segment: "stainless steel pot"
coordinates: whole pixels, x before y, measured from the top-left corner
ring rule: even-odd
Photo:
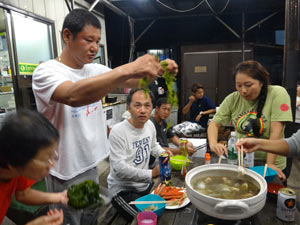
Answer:
[[[202,194],[192,188],[191,181],[194,176],[198,175],[202,177],[213,176],[219,176],[238,175],[237,170],[237,166],[233,165],[223,164],[209,164],[194,168],[188,172],[185,178],[185,183],[187,191],[187,195],[194,206],[201,211],[206,214],[214,217],[226,220],[236,220],[250,217],[260,211],[264,207],[266,199],[267,189],[267,184],[264,178],[255,172],[251,170],[245,168],[245,176],[246,180],[249,180],[260,188],[260,190],[258,194],[252,197],[244,199],[236,200],[232,200],[216,198],[212,197]]]

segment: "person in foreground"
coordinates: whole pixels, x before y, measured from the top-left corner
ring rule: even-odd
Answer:
[[[151,98],[153,93],[145,94],[144,89],[132,89],[127,97],[127,108],[131,115],[129,119],[121,122],[113,127],[109,136],[110,148],[110,173],[107,179],[113,206],[117,209],[126,220],[131,221],[137,214],[137,209],[127,203],[149,193],[153,185],[153,179],[159,175],[159,167],[157,164],[153,169],[149,169],[150,154],[156,157],[166,151],[156,142],[156,133],[154,125],[149,119],[153,107]],[[172,153],[167,151],[168,154],[172,155]]]
[[[58,132],[54,126],[41,114],[33,111],[25,110],[20,111],[9,114],[5,119],[2,127],[0,131],[0,141],[1,145],[0,152],[0,203],[1,207],[0,212],[0,225],[4,218],[13,196],[19,201],[25,204],[32,205],[36,205],[54,203],[60,203],[67,204],[68,201],[67,192],[65,191],[57,193],[47,193],[36,190],[30,188],[35,182],[41,180],[48,175],[50,168],[54,165],[55,155],[55,150],[57,147],[59,136]],[[49,211],[47,215],[38,218],[32,221],[27,223],[27,225],[58,225],[63,223],[63,212],[55,209]]]
[[[38,111],[42,112],[59,131],[61,137],[58,149],[59,159],[55,166],[51,169],[50,174],[46,179],[48,192],[59,192],[68,188],[72,185],[90,179],[99,184],[97,165],[108,156],[109,151],[108,144],[106,119],[103,112],[101,99],[114,89],[128,87],[137,87],[140,78],[148,77],[149,83],[164,73],[164,69],[154,56],[145,55],[130,63],[112,69],[100,64],[94,64],[93,60],[97,53],[99,48],[101,26],[99,21],[90,11],[83,9],[74,9],[65,17],[62,29],[62,37],[64,44],[63,51],[59,57],[41,64],[34,71],[32,85]],[[58,205],[53,207],[63,208],[65,217],[64,224],[78,225],[80,224],[87,225],[96,223],[99,209],[74,211],[70,207]],[[173,60],[167,59],[168,69],[176,74],[178,70],[177,64]]]
[[[173,154],[180,154],[180,152],[179,148],[170,148],[168,142],[168,138],[174,145],[179,146],[180,142],[180,139],[173,133],[171,125],[169,128],[166,119],[170,116],[171,112],[171,105],[168,101],[168,99],[163,97],[164,98],[160,98],[156,101],[156,105],[155,109],[154,114],[150,119],[153,123],[156,129],[156,136],[157,140],[159,143],[164,149],[172,151]],[[188,142],[188,153],[191,155],[195,152],[193,144],[190,142]]]
[[[231,122],[236,131],[237,138],[252,137],[274,140],[280,140],[283,136],[284,126],[284,122],[288,121],[292,121],[292,116],[290,102],[290,98],[286,91],[283,87],[277,86],[269,85],[269,73],[261,64],[256,61],[249,60],[239,63],[236,67],[234,73],[234,77],[237,91],[231,94],[225,98],[217,112],[210,123],[208,129],[209,148],[218,155],[227,154],[227,150],[224,144],[218,143],[218,129],[223,125],[227,125]],[[282,156],[277,156],[273,154],[260,151],[255,153],[255,160],[265,161],[270,167],[278,172],[279,179],[285,180],[287,175],[283,171],[286,167],[286,158]]]
[[[237,148],[241,148],[242,144],[243,146],[244,152],[249,153],[259,150],[289,157],[296,157],[300,162],[300,130],[299,130],[289,138],[278,140],[271,140],[252,138],[243,138],[238,141],[236,145]]]

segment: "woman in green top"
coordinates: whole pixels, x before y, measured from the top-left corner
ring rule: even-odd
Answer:
[[[238,64],[235,69],[234,77],[237,91],[229,95],[225,98],[210,124],[208,128],[208,137],[210,149],[218,155],[227,154],[227,150],[225,146],[217,141],[218,137],[218,129],[223,125],[233,124],[237,134],[237,138],[248,137],[256,137],[274,140],[283,138],[284,122],[288,121],[292,121],[292,116],[289,96],[284,88],[280,86],[269,85],[269,74],[265,68],[259,63],[255,61],[250,60]],[[278,172],[278,176],[284,180],[287,178],[282,171],[286,166],[286,158],[269,153],[259,151],[255,153],[255,160],[266,160],[267,164]]]

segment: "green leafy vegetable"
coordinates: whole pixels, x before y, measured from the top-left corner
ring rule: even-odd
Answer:
[[[148,95],[149,91],[150,91],[148,87],[149,85],[149,81],[147,77],[143,77],[145,78],[141,78],[139,81],[139,83],[138,87],[140,88],[144,88],[145,96],[147,99]]]
[[[164,73],[163,76],[168,89],[168,100],[172,107],[173,105],[178,106],[178,99],[176,91],[173,88],[174,84],[176,80],[176,79],[173,73],[169,72],[168,73],[167,66],[168,66],[167,62],[163,61],[162,60],[161,64],[164,69]]]
[[[103,199],[99,196],[99,185],[94,182],[94,181],[91,180],[87,180],[77,185],[72,185],[68,190],[68,196],[69,200],[68,204],[76,209],[91,208],[95,208],[99,206],[103,203]]]

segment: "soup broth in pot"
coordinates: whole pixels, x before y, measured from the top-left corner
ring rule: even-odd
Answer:
[[[215,176],[213,175],[204,177],[199,175],[195,175],[191,181],[191,185],[195,191],[197,191],[202,194],[216,198],[225,199],[240,199],[249,198],[254,196],[258,194],[260,190],[253,180],[247,176],[243,176],[240,178],[237,176],[227,176],[229,175],[221,176]]]

